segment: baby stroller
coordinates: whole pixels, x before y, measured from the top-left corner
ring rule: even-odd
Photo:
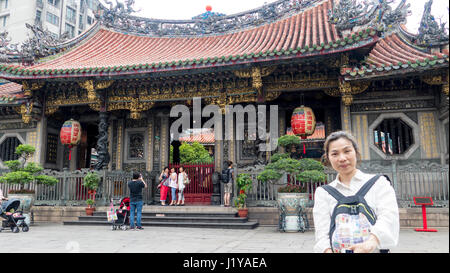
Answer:
[[[25,218],[22,211],[17,211],[20,205],[20,199],[12,199],[3,203],[0,208],[0,216],[4,219],[0,228],[0,232],[5,228],[11,228],[13,233],[19,233],[19,227],[22,227],[23,232],[29,232],[29,226],[25,222]]]
[[[123,230],[127,230],[129,225],[130,205],[130,199],[129,197],[125,197],[121,199],[119,209],[116,210],[117,220],[112,221],[112,230],[116,230],[116,229],[120,228]]]

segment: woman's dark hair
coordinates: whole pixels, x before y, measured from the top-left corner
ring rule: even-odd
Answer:
[[[181,168],[184,172],[184,168],[185,167],[181,166],[179,168],[180,173],[182,171],[180,170]]]
[[[324,153],[321,158],[321,162],[326,166],[330,168],[331,164],[328,158],[329,149],[330,143],[337,140],[341,138],[345,138],[351,142],[356,154],[357,162],[357,164],[359,164],[361,159],[361,156],[359,148],[355,139],[350,133],[343,131],[336,131],[338,132],[334,132],[327,137],[324,144]]]
[[[167,169],[171,170],[168,168],[170,167],[165,166],[167,167],[164,167],[163,172]]]
[[[139,178],[141,175],[139,172],[133,172],[133,179],[135,179],[135,180]]]
[[[228,161],[226,162],[228,167],[232,166],[233,162],[232,161]]]

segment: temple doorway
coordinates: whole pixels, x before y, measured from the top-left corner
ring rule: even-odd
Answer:
[[[79,147],[79,156],[78,160],[77,169],[82,169],[84,168],[93,169],[97,161],[97,153],[96,149],[98,136],[98,125],[94,122],[85,122],[81,123],[82,129],[81,141]]]

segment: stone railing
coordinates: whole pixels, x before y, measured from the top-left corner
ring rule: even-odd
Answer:
[[[87,188],[83,186],[83,177],[92,170],[87,169],[73,171],[61,171],[45,170],[41,173],[47,175],[57,178],[60,181],[54,186],[36,185],[35,183],[31,183],[28,188],[35,190],[35,205],[60,206],[84,206],[86,200],[90,198]],[[108,205],[113,199],[115,204],[119,203],[121,198],[129,195],[129,190],[126,183],[132,179],[132,173],[121,171],[101,171],[97,172],[101,179],[100,184],[95,196],[96,204],[100,206]],[[155,175],[151,173],[143,172],[143,179],[147,182],[148,186],[143,192],[143,198],[144,204],[149,204],[153,203],[154,195],[155,191],[154,184]],[[0,187],[6,197],[10,189],[14,190],[19,189],[19,185],[13,185],[0,183]]]
[[[449,197],[449,166],[424,161],[417,163],[412,163],[405,165],[398,165],[397,161],[389,161],[384,165],[373,163],[368,163],[362,164],[357,168],[366,173],[387,175],[390,179],[391,183],[395,190],[398,202],[400,207],[413,207],[413,196],[428,196],[433,198],[434,206],[444,207],[448,207]],[[258,165],[237,170],[237,174],[246,173],[251,175],[253,182],[253,188],[248,194],[248,206],[276,206],[276,196],[278,188],[287,183],[287,178],[282,179],[278,184],[263,183],[255,178],[264,169],[264,165]],[[314,193],[316,188],[322,185],[321,183],[308,183],[307,191],[310,195],[310,201],[309,206],[312,206],[314,201]],[[327,182],[333,181],[337,174],[332,170],[326,168],[325,172],[327,176]]]

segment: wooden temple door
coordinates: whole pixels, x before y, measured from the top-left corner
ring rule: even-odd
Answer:
[[[211,205],[211,197],[213,193],[213,189],[212,176],[214,172],[214,164],[177,164],[170,164],[168,168],[174,168],[178,171],[179,166],[183,166],[190,180],[190,182],[184,190],[185,204],[190,205]],[[168,195],[167,200],[171,200]]]

